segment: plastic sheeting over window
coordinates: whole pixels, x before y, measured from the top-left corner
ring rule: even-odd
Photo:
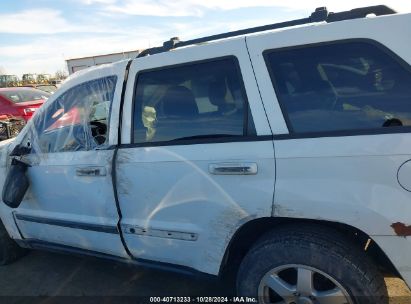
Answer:
[[[110,110],[114,95],[117,79],[116,75],[86,82],[72,88],[65,92],[55,100],[43,111],[34,117],[33,123],[27,137],[32,147],[32,153],[49,153],[79,151],[85,151],[90,150],[108,145],[108,133],[110,121]]]

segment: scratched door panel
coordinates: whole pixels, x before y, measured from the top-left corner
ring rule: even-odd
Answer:
[[[122,226],[126,243],[135,257],[188,266],[209,273],[217,273],[227,245],[236,230],[244,223],[253,218],[266,217],[271,216],[275,165],[272,156],[272,141],[262,141],[260,142],[227,143],[200,145],[120,149],[117,160],[118,194],[123,217]],[[255,162],[258,167],[258,173],[254,175],[215,175],[209,173],[209,163],[222,162]]]

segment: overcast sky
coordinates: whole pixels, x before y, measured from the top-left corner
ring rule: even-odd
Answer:
[[[316,7],[325,6],[331,11],[339,11],[361,6],[381,4],[381,0],[307,0],[303,1],[281,0],[58,0],[2,0],[0,7],[0,69],[10,74],[37,73],[53,73],[57,70],[66,68],[65,59],[145,48],[158,45],[171,37],[177,36],[184,40],[196,37],[308,16]],[[411,0],[389,0],[389,5],[401,12],[411,12]]]

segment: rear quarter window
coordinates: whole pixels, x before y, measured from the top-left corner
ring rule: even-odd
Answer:
[[[323,132],[355,130],[365,130],[411,126],[411,74],[409,65],[381,45],[367,41],[346,41],[277,50],[265,51],[264,56],[271,76],[272,82],[291,133]]]

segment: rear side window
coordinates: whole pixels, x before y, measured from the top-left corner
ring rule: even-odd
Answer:
[[[193,139],[202,139],[232,136],[242,136],[246,133],[247,125],[247,102],[237,60],[233,58],[226,58],[207,62],[195,63],[146,72],[141,72],[138,76],[134,104],[134,143],[157,142],[163,142]]]
[[[411,73],[408,65],[375,43],[359,41],[334,43],[265,52],[265,57],[280,104],[291,132],[297,133],[376,129],[391,127],[411,126]]]

